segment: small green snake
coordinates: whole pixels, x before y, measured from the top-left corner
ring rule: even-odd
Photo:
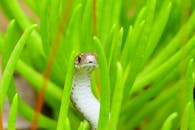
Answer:
[[[95,54],[91,53],[82,53],[75,58],[74,69],[75,67],[74,74],[72,88],[71,94],[71,98],[73,103],[78,110],[89,122],[91,124],[92,130],[96,130],[98,122],[100,109],[100,104],[99,102],[93,94],[91,88],[91,74],[94,69],[98,66],[97,62],[97,58]]]

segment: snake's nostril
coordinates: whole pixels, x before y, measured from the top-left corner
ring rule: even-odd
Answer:
[[[89,61],[88,63],[93,63],[93,61]]]

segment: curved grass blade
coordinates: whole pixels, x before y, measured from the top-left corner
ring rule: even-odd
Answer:
[[[187,67],[186,76],[186,82],[185,80],[186,85],[185,92],[184,90],[186,97],[185,96],[186,106],[182,117],[181,126],[181,130],[191,129],[195,128],[195,120],[194,101],[194,74],[193,76],[194,72],[194,60],[192,59],[190,59]]]
[[[128,117],[131,117],[135,115],[136,114],[135,111],[140,109],[143,105],[144,104],[146,103],[153,98],[159,94],[159,92],[161,92],[168,83],[174,80],[177,80],[176,74],[177,76],[178,74],[179,73],[177,69],[175,70],[174,70],[165,77],[160,81],[155,82],[152,86],[143,92],[139,94],[136,98],[133,98],[123,106],[123,111],[121,112],[125,115],[127,113],[128,113]],[[132,111],[129,111],[130,110]]]
[[[88,122],[85,120],[81,122],[79,127],[78,130],[90,130],[90,126]]]
[[[18,98],[18,111],[20,114],[21,115],[26,119],[29,121],[32,121],[33,120],[34,110],[28,105],[19,97]],[[49,118],[44,115],[40,114],[39,117],[38,124],[39,128],[48,129],[56,129],[56,124],[57,124],[55,120]],[[13,99],[16,93],[16,89],[15,89],[16,87],[12,81],[11,83],[8,94],[9,101],[12,102]]]
[[[109,72],[108,68],[107,61],[104,51],[102,47],[102,45],[97,37],[94,37],[94,41],[95,47],[98,57],[98,61],[100,72],[101,91],[100,98],[100,107],[101,105],[100,111],[100,115],[98,125],[98,130],[104,130],[109,119],[110,105],[110,83]]]
[[[188,102],[184,110],[184,112],[181,118],[181,123],[180,130],[188,130],[189,128],[189,124],[193,121],[195,120],[191,118],[193,120],[189,120],[191,119],[189,118],[193,116],[189,114],[193,114],[190,112],[191,107],[192,108],[194,109],[194,107],[193,107],[191,102]]]
[[[9,23],[7,31],[5,38],[5,44],[4,49],[2,55],[3,55],[2,60],[2,70],[4,71],[6,65],[8,60],[9,60],[9,58],[19,38],[18,33],[17,35],[18,31],[18,28],[16,23],[15,20],[13,20]]]
[[[177,34],[170,42],[166,48],[157,55],[152,61],[144,70],[140,76],[141,77],[144,75],[142,74],[151,73],[149,72],[155,69],[153,68],[155,68],[162,64],[167,59],[177,51],[181,44],[183,42],[188,38],[195,28],[195,11],[193,11],[187,23],[185,23],[185,24],[180,30]]]
[[[24,30],[30,26],[31,24],[30,20],[29,19],[21,8],[16,0],[1,0],[1,2],[5,5],[3,6],[8,8],[7,9],[10,13],[11,14],[11,18],[14,18],[19,25],[22,30]],[[30,41],[29,48],[31,51],[32,52],[36,51],[37,56],[41,56],[39,55],[38,54],[38,53],[42,55],[44,55],[44,54],[41,42],[41,38],[39,34],[37,34],[39,33],[35,31],[33,32],[32,33],[32,37],[34,37],[29,40]],[[9,3],[11,2],[12,4]]]
[[[16,93],[13,99],[12,104],[10,110],[8,122],[8,130],[15,130],[16,128],[16,119],[18,108],[18,94]]]
[[[29,66],[24,62],[21,60],[19,60],[16,66],[16,71],[26,79],[32,84],[35,90],[39,91],[41,89],[42,83],[42,82],[44,78],[40,73],[36,72],[33,68]],[[56,86],[53,82],[49,81],[48,82],[46,90],[46,97],[52,98],[58,101],[60,101],[62,96],[62,91],[59,86]]]
[[[160,19],[156,19],[153,26],[151,30],[151,33],[149,37],[147,46],[145,51],[146,51],[144,59],[144,63],[148,60],[155,48],[161,37],[165,27],[168,21],[169,15],[170,15],[171,7],[172,6],[171,2],[167,1],[165,2],[164,2],[160,11],[158,15],[158,18]]]
[[[128,71],[123,71],[122,66],[118,61],[117,66],[117,77],[115,86],[113,95],[112,100],[111,110],[110,115],[110,121],[109,119],[107,130],[113,130],[117,128],[117,126],[118,122],[121,109],[122,105],[123,96],[124,84],[127,78],[128,72],[130,71],[126,70]]]
[[[148,119],[150,120],[148,124],[145,126],[144,126],[143,130],[156,130],[160,128],[162,128],[162,126],[167,118],[171,114],[175,111],[175,103],[174,101],[176,100],[171,100],[171,101],[161,107],[159,111],[158,109],[158,111],[153,117],[152,115],[152,119]],[[173,127],[175,127],[175,123],[177,125],[176,123],[178,122],[174,121],[172,124]],[[160,117],[159,119],[159,115],[161,115]],[[179,114],[178,117],[179,119]]]
[[[177,114],[179,113],[175,112],[173,113],[167,118],[162,127],[161,130],[172,130],[172,123],[174,119],[179,115]]]
[[[17,62],[19,59],[19,57],[25,44],[27,39],[32,31],[36,26],[37,25],[33,25],[29,27],[25,30],[25,31],[20,39],[16,45],[11,55],[10,56],[10,57],[5,68],[2,78],[0,82],[0,103],[1,111],[4,103],[4,101],[7,93],[8,87],[9,87],[12,76]]]
[[[152,71],[148,73],[144,76],[140,77],[140,76],[137,78],[131,91],[131,93],[141,90],[143,87],[149,84],[160,77],[162,77],[169,71],[177,65],[182,59],[183,58],[187,57],[195,47],[195,36],[193,36],[184,47],[183,47],[176,53],[164,63],[156,69],[155,69]]]
[[[66,126],[66,123],[65,125],[64,120],[65,120],[69,117],[67,117],[69,105],[70,100],[70,96],[72,83],[73,76],[74,66],[74,60],[77,54],[76,52],[73,52],[69,60],[68,71],[66,75],[66,78],[63,92],[63,96],[61,102],[61,106],[59,115],[58,119],[57,130],[64,130],[69,126]]]
[[[30,121],[32,121],[34,116],[35,111],[30,107],[20,98],[18,100],[19,105],[18,103],[18,110],[21,115],[25,118]],[[51,129],[52,130],[56,129],[56,125],[57,125],[56,121],[45,116],[41,114],[40,113],[38,120],[38,124],[39,128],[47,129]]]
[[[32,31],[36,26],[37,25],[31,25],[30,27],[26,29],[22,36],[17,43],[12,53],[11,54],[6,66],[5,65],[5,69],[3,73],[2,78],[0,82],[0,113],[2,113],[2,111],[4,104],[7,93],[10,83],[12,79],[12,75],[13,75],[16,64],[19,58],[25,44],[27,39],[31,33]],[[1,121],[0,123],[2,123]]]
[[[158,108],[170,100],[170,98],[173,98],[177,93],[181,84],[181,81],[177,83],[172,87],[167,89],[154,100],[150,102],[145,105],[144,109],[142,109],[139,111],[137,111],[137,114],[129,119],[126,123],[128,127],[126,128],[131,129],[132,129],[136,127],[140,122],[147,118],[151,115],[156,111],[158,110]]]

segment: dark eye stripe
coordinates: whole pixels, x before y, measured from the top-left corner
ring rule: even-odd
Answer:
[[[82,62],[81,61],[81,56],[78,56],[78,63]]]

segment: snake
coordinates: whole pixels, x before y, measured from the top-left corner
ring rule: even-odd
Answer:
[[[92,130],[96,130],[97,128],[99,118],[100,106],[99,100],[95,97],[92,91],[91,86],[91,73],[98,67],[97,58],[96,54],[92,53],[81,53],[75,58],[74,65],[74,72],[72,85],[71,94],[71,99],[73,103],[76,108],[85,118],[90,123],[91,127]]]

